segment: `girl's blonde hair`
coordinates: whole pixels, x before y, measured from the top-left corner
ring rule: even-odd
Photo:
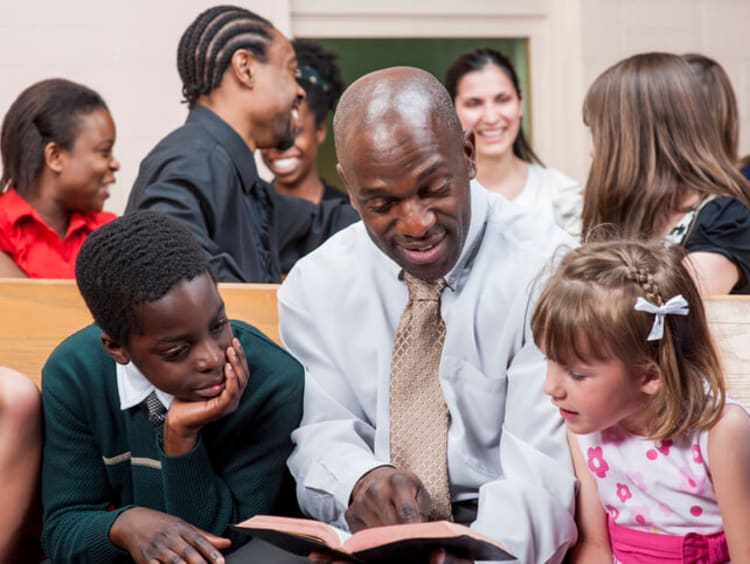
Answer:
[[[716,422],[724,405],[725,387],[720,361],[709,330],[701,297],[683,261],[685,253],[678,246],[666,247],[662,242],[616,241],[587,243],[566,255],[544,289],[533,314],[531,326],[535,341],[551,360],[567,365],[580,361],[619,359],[631,370],[654,364],[660,370],[662,385],[645,406],[650,423],[647,436],[656,440],[669,438],[696,429],[708,428]],[[663,339],[647,342],[655,314],[634,310],[637,298],[641,297],[658,306],[679,293],[689,304],[688,316],[670,315],[665,316]]]
[[[586,186],[582,216],[584,237],[599,224],[611,224],[617,227],[621,236],[636,239],[658,238],[669,217],[680,210],[688,189],[702,194],[737,198],[750,208],[750,186],[724,151],[722,142],[697,74],[681,56],[665,53],[647,53],[630,57],[610,67],[593,82],[584,101],[583,120],[591,129],[593,148],[592,164]]]

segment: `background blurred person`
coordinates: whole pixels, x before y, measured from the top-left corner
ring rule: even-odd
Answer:
[[[592,138],[592,165],[586,186],[583,213],[583,237],[602,224],[611,224],[613,235],[644,239],[662,238],[685,247],[701,291],[709,294],[750,293],[750,185],[741,175],[727,153],[697,75],[683,57],[666,53],[646,53],[630,57],[610,67],[595,80],[585,98],[583,109],[584,122],[590,127]]]
[[[113,219],[115,214],[102,211],[105,200],[110,196],[109,188],[120,165],[112,153],[116,135],[114,122],[106,105],[100,95],[85,86],[63,79],[49,79],[34,84],[22,92],[10,107],[3,121],[0,143],[3,169],[0,202],[0,277],[74,278],[75,258],[86,236],[99,226]]]
[[[329,184],[320,176],[317,165],[318,148],[326,139],[328,126],[327,121],[328,113],[334,109],[344,88],[335,54],[327,50],[319,42],[297,39],[291,42],[296,54],[299,67],[298,81],[307,94],[299,109],[299,124],[293,146],[285,150],[274,148],[262,149],[261,153],[264,163],[274,175],[273,185],[277,192],[290,196],[295,196],[317,203],[325,199],[348,199],[345,193]]]
[[[488,190],[499,193],[523,207],[549,217],[575,237],[580,236],[580,219],[582,200],[580,184],[556,169],[545,168],[525,138],[521,123],[524,105],[517,74],[510,60],[499,52],[488,48],[481,48],[461,55],[452,62],[446,72],[445,85],[454,102],[457,113],[464,129],[473,129],[476,140],[477,180]]]

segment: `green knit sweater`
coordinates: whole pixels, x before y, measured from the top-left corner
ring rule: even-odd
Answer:
[[[303,370],[300,364],[256,329],[242,322],[232,321],[232,330],[246,351],[250,376],[237,411],[202,428],[196,448],[182,456],[165,456],[162,446],[162,427],[153,427],[138,406],[122,412],[117,389],[115,362],[106,354],[100,342],[101,329],[92,325],[67,338],[51,355],[42,371],[42,391],[45,431],[42,474],[42,499],[44,507],[43,546],[53,562],[109,562],[129,557],[109,541],[109,529],[121,511],[137,505],[167,512],[211,533],[232,537],[234,550],[246,539],[228,534],[227,526],[258,513],[284,512],[279,503],[294,496],[281,490],[285,481],[285,461],[293,449],[289,436],[301,419],[303,388]]]

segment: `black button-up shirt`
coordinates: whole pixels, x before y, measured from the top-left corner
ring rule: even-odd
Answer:
[[[320,245],[327,237],[358,219],[357,213],[344,201],[324,201],[318,206],[305,200],[280,195],[266,182],[259,178],[252,153],[242,139],[231,127],[208,108],[197,104],[192,108],[185,124],[160,141],[141,163],[138,176],[129,197],[126,213],[138,209],[149,209],[165,213],[180,220],[188,226],[209,255],[212,268],[218,280],[246,282],[280,282],[281,264],[290,265],[298,258]]]

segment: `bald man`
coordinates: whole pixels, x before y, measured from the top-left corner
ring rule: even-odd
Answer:
[[[430,74],[417,69],[401,67],[374,72],[359,79],[342,95],[334,121],[339,174],[363,220],[347,228],[295,266],[279,291],[280,331],[285,346],[307,368],[304,419],[292,436],[296,448],[289,460],[302,509],[312,517],[354,530],[381,525],[426,519],[433,507],[421,476],[394,464],[390,444],[390,394],[393,342],[408,296],[406,275],[425,281],[445,280],[439,307],[446,329],[438,370],[439,382],[448,410],[447,465],[452,517],[504,542],[522,563],[560,561],[576,536],[573,514],[574,481],[561,418],[544,394],[545,360],[532,341],[528,323],[539,274],[558,248],[575,244],[565,233],[543,218],[531,216],[472,181],[475,171],[473,134],[462,130],[446,90]],[[443,561],[448,555],[442,554],[431,562]]]

